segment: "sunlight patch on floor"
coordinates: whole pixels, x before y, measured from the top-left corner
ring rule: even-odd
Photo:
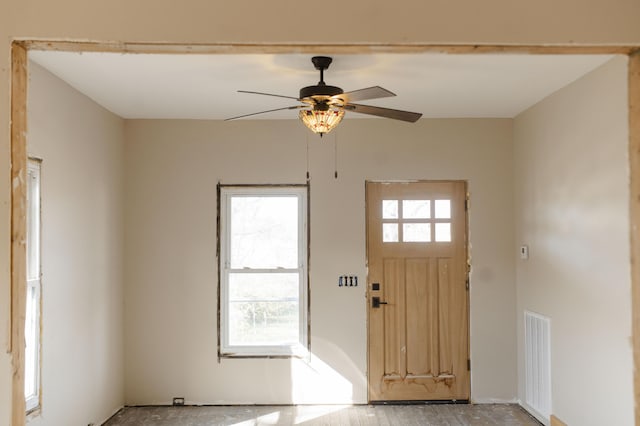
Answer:
[[[304,423],[318,418],[341,410],[349,407],[349,405],[326,405],[322,406],[318,405],[312,405],[308,406],[297,406],[295,411],[295,415],[294,424],[296,425]]]
[[[251,419],[236,423],[229,426],[244,426],[267,425],[277,425],[280,419],[280,411],[276,411],[274,412],[257,417],[255,419]]]

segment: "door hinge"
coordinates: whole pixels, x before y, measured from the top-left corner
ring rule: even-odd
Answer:
[[[469,290],[470,286],[470,282],[468,277],[467,276],[466,283],[466,290]]]
[[[467,199],[465,199],[465,205],[464,203],[465,211],[468,211],[469,204],[469,200]]]
[[[471,367],[471,363],[469,358],[467,361],[467,370],[470,371]]]

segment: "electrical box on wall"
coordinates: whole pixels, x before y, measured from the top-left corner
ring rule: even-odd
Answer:
[[[354,275],[343,275],[339,277],[338,284],[339,287],[353,287],[358,286],[358,277]]]
[[[529,249],[527,245],[524,245],[520,246],[520,258],[523,260],[527,260],[529,257]]]

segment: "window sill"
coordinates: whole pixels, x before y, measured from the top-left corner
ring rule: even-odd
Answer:
[[[27,421],[28,421],[37,417],[41,414],[41,407],[42,406],[38,405],[34,407],[27,410],[26,409],[25,417]]]
[[[219,352],[219,358],[244,358],[255,359],[259,358],[266,359],[277,359],[300,358],[304,358],[308,356],[309,352],[307,348],[302,345],[297,345],[290,347],[281,347],[277,348],[269,347],[233,347],[225,348]]]

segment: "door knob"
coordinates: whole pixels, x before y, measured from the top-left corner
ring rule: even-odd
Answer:
[[[380,297],[372,297],[372,307],[375,308],[379,308],[380,306],[381,305],[385,305],[389,303],[382,301],[380,301]]]

